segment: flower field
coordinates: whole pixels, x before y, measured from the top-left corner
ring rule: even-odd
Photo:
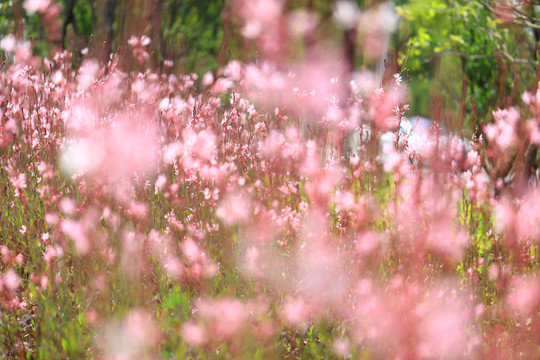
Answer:
[[[232,60],[218,70],[202,74],[174,72],[170,60],[159,71],[147,65],[151,38],[134,36],[105,62],[98,60],[93,47],[79,55],[66,50],[44,59],[33,55],[31,43],[6,34],[0,44],[7,57],[0,70],[0,357],[7,359],[328,359],[535,359],[540,357],[540,285],[538,255],[540,236],[540,192],[535,164],[540,137],[540,90],[522,92],[521,103],[492,109],[492,121],[464,135],[434,122],[409,145],[414,130],[402,131],[409,110],[407,69],[385,70],[379,82],[369,70],[348,73],[324,47],[313,47],[301,65],[285,66],[271,58],[279,52],[281,8],[270,8],[258,19],[247,5],[240,15],[247,19],[242,35],[256,40],[266,58],[255,61]],[[366,40],[365,46],[377,54],[379,49]],[[391,142],[380,141],[391,132]]]

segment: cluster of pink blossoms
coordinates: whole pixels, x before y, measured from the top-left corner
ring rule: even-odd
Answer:
[[[75,71],[68,51],[42,61],[33,57],[28,44],[6,36],[0,46],[16,57],[0,73],[0,175],[3,183],[1,226],[8,223],[15,237],[0,248],[0,311],[20,315],[40,311],[39,294],[56,293],[62,286],[81,293],[87,326],[96,334],[90,347],[93,354],[104,359],[155,358],[166,343],[184,342],[188,353],[217,353],[226,346],[233,356],[244,356],[250,344],[268,348],[278,340],[295,350],[308,330],[325,323],[334,329],[331,350],[338,356],[370,355],[375,358],[487,358],[538,354],[540,287],[536,255],[540,240],[540,213],[537,174],[526,177],[527,164],[518,155],[513,181],[500,175],[513,156],[540,144],[540,92],[522,96],[527,109],[512,108],[494,111],[494,121],[483,129],[485,136],[464,141],[435,124],[423,134],[421,146],[412,146],[411,134],[399,131],[407,107],[400,75],[374,83],[367,72],[344,74],[332,52],[311,48],[300,62],[287,66],[270,57],[256,64],[233,61],[214,74],[198,75],[132,71],[121,67],[115,54],[106,65],[86,55]],[[265,52],[286,51],[277,40],[291,35],[290,23],[280,0],[260,0],[250,3],[238,1],[244,34]],[[368,29],[360,12],[354,18],[338,19],[347,27],[359,27],[369,45],[386,29]],[[150,38],[131,38],[129,44],[139,65],[145,65]],[[164,302],[174,294],[182,299],[164,321]],[[26,8],[40,12],[47,2],[25,1]],[[167,330],[168,320],[177,318],[176,337]],[[381,145],[381,136],[392,131],[392,143]],[[377,16],[389,16],[382,7]]]

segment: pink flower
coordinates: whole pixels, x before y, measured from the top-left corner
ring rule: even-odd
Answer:
[[[518,109],[512,107],[512,108],[494,111],[493,114],[496,122],[488,124],[484,128],[487,139],[497,145],[501,152],[505,152],[516,145],[518,140],[516,132],[518,123],[520,119],[520,113]]]
[[[59,206],[59,208],[64,214],[71,215],[75,214],[77,207],[77,206],[74,200],[69,198],[64,198],[60,201]]]
[[[230,298],[226,298],[218,300],[198,300],[196,307],[200,314],[201,319],[206,328],[209,332],[208,337],[214,337],[219,341],[232,341],[236,336],[241,336],[248,326],[249,314],[246,305],[238,299]]]
[[[77,250],[81,255],[87,254],[90,248],[90,244],[89,240],[87,236],[85,225],[80,221],[68,220],[64,220],[61,224],[61,229],[64,234],[72,239]]]
[[[14,53],[16,49],[17,45],[17,41],[14,35],[10,34],[1,39],[0,42],[0,48],[7,53]]]
[[[534,119],[528,119],[526,123],[526,128],[529,134],[529,136],[531,143],[539,147],[540,143],[540,123]]]
[[[47,9],[50,5],[50,0],[25,0],[23,4],[24,9],[31,14],[37,12],[41,13],[45,13]]]
[[[17,290],[20,286],[20,280],[18,275],[10,268],[5,273],[0,276],[0,284],[4,283],[3,284],[7,289],[9,291],[13,292]]]
[[[241,18],[245,23],[241,33],[248,38],[256,38],[265,32],[271,29],[271,27],[275,25],[282,13],[284,3],[280,0],[250,0],[246,1],[238,0],[237,5],[240,11],[239,14]]]
[[[399,126],[399,117],[396,111],[401,102],[404,94],[400,88],[395,88],[385,93],[380,87],[372,93],[370,97],[368,112],[369,117],[371,118],[377,130],[381,132],[393,131]]]
[[[339,26],[347,30],[353,28],[357,25],[360,18],[360,11],[356,2],[351,1],[347,0],[340,0],[333,4],[332,8],[334,17]]]
[[[436,287],[431,289],[429,298],[415,310],[420,317],[420,339],[419,350],[422,357],[429,358],[463,358],[466,353],[469,339],[474,337],[473,329],[471,321],[471,309],[468,309],[465,301],[457,296],[451,289],[439,288]]]
[[[94,60],[85,60],[79,70],[78,83],[80,90],[86,90],[90,88],[97,76],[100,68],[98,62]]]
[[[203,344],[206,340],[206,333],[203,327],[193,322],[184,323],[181,330],[182,336],[185,342],[193,346],[199,346]]]
[[[540,282],[537,278],[531,277],[533,278],[515,277],[511,283],[511,290],[507,297],[507,302],[510,306],[520,317],[525,318],[533,314],[538,310],[540,302]]]
[[[350,346],[348,342],[344,339],[337,339],[332,345],[332,349],[333,351],[337,356],[346,357],[349,355],[350,351]]]
[[[288,298],[283,305],[282,316],[283,320],[288,324],[292,326],[298,326],[306,323],[310,320],[311,316],[311,312],[308,305],[300,298]]]
[[[65,148],[61,161],[62,168],[69,173],[85,172],[92,176],[100,178],[109,182],[114,182],[141,172],[153,172],[157,165],[158,150],[157,145],[157,129],[151,124],[145,125],[136,123],[138,119],[131,117],[127,113],[118,114],[117,122],[108,126],[96,129],[89,128],[83,137],[79,139],[73,139]]]
[[[118,359],[140,359],[147,358],[149,351],[158,345],[161,336],[160,331],[150,314],[145,309],[132,309],[119,323],[118,321],[109,323],[100,337],[101,342],[104,346],[105,354],[111,358]]]
[[[199,260],[201,256],[201,251],[198,245],[190,238],[187,238],[182,242],[181,247],[182,251],[187,258],[191,261],[194,262]]]
[[[147,36],[143,35],[140,39],[134,36],[129,38],[128,43],[133,49],[133,55],[141,65],[142,64],[149,59],[149,55],[146,49],[147,46],[151,43],[151,39]]]
[[[245,221],[250,217],[251,213],[251,203],[250,199],[246,195],[239,193],[233,193],[227,195],[223,198],[218,206],[216,213],[217,217],[225,223],[225,224],[230,225],[236,224]]]
[[[62,257],[64,252],[63,252],[62,248],[49,245],[48,247],[47,245],[46,251],[43,257],[45,261],[49,264],[50,264],[57,258]]]
[[[16,188],[21,190],[25,188],[26,188],[26,176],[24,173],[20,173],[20,174],[11,177],[10,180],[11,184]]]
[[[379,244],[380,240],[378,235],[374,232],[366,232],[360,236],[356,243],[356,248],[358,252],[362,255],[369,255]]]

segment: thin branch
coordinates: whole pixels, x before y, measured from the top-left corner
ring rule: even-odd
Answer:
[[[526,26],[535,29],[540,29],[540,19],[530,16],[520,11],[515,7],[509,6],[513,14],[513,23],[523,26]],[[497,16],[497,10],[492,6],[488,2],[479,0],[480,4],[487,10],[496,16]]]
[[[445,51],[437,53],[437,55],[452,55],[461,57],[470,60],[493,59],[494,57],[493,55],[483,54],[468,54],[456,51]],[[527,59],[515,58],[511,56],[508,52],[502,49],[498,48],[496,49],[508,60],[513,63],[526,64],[536,64],[534,65],[540,64],[540,62],[535,60]],[[431,59],[427,58],[429,59],[423,60],[423,63],[430,63]]]

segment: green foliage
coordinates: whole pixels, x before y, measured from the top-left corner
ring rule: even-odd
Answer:
[[[184,68],[190,71],[196,71],[200,69],[215,69],[217,65],[216,60],[221,42],[223,38],[223,29],[221,19],[221,15],[224,9],[224,2],[212,0],[193,0],[187,1],[169,0],[164,7],[168,10],[163,13],[164,35],[167,45],[170,49],[172,60],[176,61],[180,60]]]
[[[407,65],[413,73],[413,83],[416,83],[416,77],[426,77],[430,79],[436,93],[441,97],[441,107],[449,109],[457,109],[463,98],[466,99],[467,120],[472,127],[473,99],[481,122],[491,121],[490,112],[493,108],[503,106],[503,100],[512,93],[514,97],[534,84],[534,62],[535,41],[531,30],[515,25],[505,23],[482,5],[481,1],[415,0],[402,2],[396,9],[403,20],[400,25],[400,38],[406,39],[412,45],[409,56],[408,49],[400,54],[401,61],[408,57]],[[421,113],[431,112],[421,104],[414,104]],[[463,77],[467,80],[466,94],[461,93]],[[455,118],[464,115],[454,112],[451,116]],[[514,80],[519,87],[512,92]],[[417,97],[415,88],[412,87],[413,97]],[[432,114],[439,109],[431,109]],[[446,78],[437,80],[441,75]]]

